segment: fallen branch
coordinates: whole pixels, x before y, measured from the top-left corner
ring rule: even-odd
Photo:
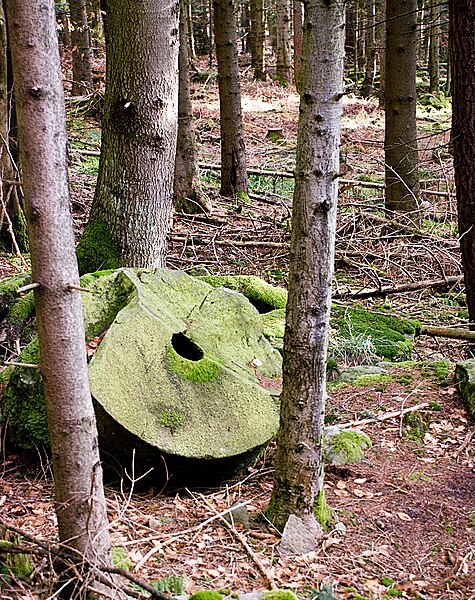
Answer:
[[[333,298],[339,299],[346,298],[359,298],[380,297],[392,294],[418,290],[427,288],[442,287],[450,287],[462,281],[464,276],[459,275],[457,276],[449,276],[444,279],[436,280],[426,280],[399,285],[385,286],[378,288],[363,289],[358,291],[350,291],[337,293],[333,294]]]
[[[230,523],[222,516],[220,514],[219,519],[226,528],[230,530],[235,537],[236,537],[246,550],[257,567],[268,583],[271,590],[277,590],[278,588],[273,578],[268,572],[262,562],[252,549],[243,535]],[[218,512],[201,493],[200,497],[207,507],[217,515]]]
[[[422,335],[428,335],[436,337],[440,337],[454,339],[458,339],[470,341],[475,341],[475,331],[471,331],[463,328],[441,327],[436,326],[422,325],[421,332]]]
[[[407,413],[413,412],[429,406],[429,402],[424,402],[407,408],[394,411],[387,412],[377,417],[354,421],[351,421],[343,424],[339,424],[338,427],[341,429],[360,426],[387,420],[403,415]]]

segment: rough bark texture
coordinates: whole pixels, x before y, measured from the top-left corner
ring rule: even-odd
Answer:
[[[90,45],[93,46],[102,45],[104,42],[104,29],[101,11],[101,0],[86,0],[87,22],[89,27],[90,37]]]
[[[431,0],[430,11],[430,27],[429,50],[429,91],[434,94],[439,94],[439,61],[440,39],[440,23],[441,11],[440,0]]]
[[[312,525],[314,506],[323,488],[322,439],[326,392],[326,363],[333,268],[339,164],[340,123],[342,110],[344,41],[344,0],[308,0],[305,4],[301,101],[297,147],[295,187],[292,220],[292,234],[290,252],[289,288],[284,345],[283,389],[281,397],[280,429],[278,434],[274,488],[268,511],[269,515],[280,529],[292,513]]]
[[[78,259],[81,272],[121,266],[152,267],[164,266],[171,215],[178,112],[178,1],[130,0],[107,0],[106,31],[107,61],[100,165],[96,190],[89,221],[78,247]]]
[[[379,104],[380,108],[384,108],[385,104],[385,78],[386,56],[386,0],[376,0],[376,43],[378,48],[379,68]]]
[[[263,0],[254,0],[250,2],[250,39],[251,61],[251,65],[254,75],[254,79],[259,80],[265,80],[266,76],[265,69],[265,32],[264,9],[264,4]]]
[[[189,74],[189,55],[188,32],[186,8],[186,3],[181,0],[180,5],[180,22],[179,77],[178,126],[174,184],[174,204],[175,210],[190,213],[195,213],[210,210],[211,206],[206,196],[202,190],[200,182],[193,124],[192,107]]]
[[[390,210],[403,211],[415,211],[418,207],[419,183],[416,110],[417,18],[417,0],[387,0],[386,71],[385,102],[386,131],[385,136],[386,186],[386,208]]]
[[[21,153],[32,259],[32,279],[42,285],[35,292],[38,335],[55,479],[55,503],[61,542],[78,550],[95,564],[110,564],[110,546],[95,417],[89,389],[84,341],[84,328],[80,293],[68,289],[68,284],[80,285],[74,250],[74,238],[68,186],[64,103],[53,0],[24,0],[8,3],[9,32],[11,37],[17,107],[21,139]],[[85,583],[78,580],[74,585]]]
[[[220,103],[221,161],[221,195],[229,197],[247,195],[247,183],[246,160],[242,118],[239,65],[237,55],[236,26],[233,0],[213,0],[214,24],[216,51],[218,66],[218,79]]]
[[[73,82],[71,91],[72,95],[82,95],[86,94],[92,90],[92,65],[89,29],[88,25],[85,0],[69,0],[71,32],[72,58]]]
[[[455,178],[458,213],[458,222],[466,295],[469,314],[470,329],[475,330],[475,179],[474,175],[475,155],[475,47],[473,43],[473,33],[475,29],[475,3],[471,0],[451,0],[449,4],[450,16],[450,48],[452,71],[452,86],[453,106],[452,125]]]
[[[363,97],[370,97],[374,92],[374,80],[375,66],[376,50],[375,27],[375,0],[365,0],[364,6],[365,14],[365,24],[364,28],[365,44],[365,74],[361,89],[361,93]]]
[[[300,93],[301,88],[302,48],[303,26],[303,5],[302,0],[294,0],[293,5],[293,29],[294,51],[294,81],[298,92]]]
[[[292,79],[291,41],[290,31],[291,21],[290,0],[276,0],[276,79],[282,83],[290,83]]]

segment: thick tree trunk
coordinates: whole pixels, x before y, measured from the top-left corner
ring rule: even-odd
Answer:
[[[95,416],[89,389],[84,341],[84,328],[80,293],[69,288],[69,284],[80,285],[74,250],[74,239],[68,185],[64,103],[61,77],[53,0],[22,0],[8,3],[9,32],[11,37],[18,116],[20,128],[23,176],[30,236],[33,281],[41,283],[35,291],[37,325],[55,481],[55,503],[61,542],[80,551],[93,565],[111,565],[109,535],[102,481]],[[91,568],[78,558],[78,569],[87,571]],[[80,587],[85,582],[77,579],[70,585]],[[75,597],[76,591],[68,587],[68,597]]]
[[[276,468],[272,498],[266,512],[279,528],[283,527],[291,513],[299,517],[314,529],[314,507],[323,489],[322,441],[326,392],[326,363],[332,282],[338,187],[340,128],[343,88],[344,28],[344,0],[308,0],[305,4],[301,100],[297,149],[290,257],[289,287],[284,344],[283,388],[281,399],[280,427],[277,440]]]
[[[220,103],[221,159],[221,195],[229,197],[247,197],[247,183],[246,160],[242,118],[239,65],[237,54],[236,27],[233,0],[214,0],[214,23],[216,50],[218,66],[218,79]]]
[[[174,204],[175,210],[190,213],[208,211],[212,208],[207,198],[201,188],[193,127],[192,107],[189,76],[189,52],[186,7],[185,1],[181,0],[180,22],[179,77],[178,126],[174,181]]]
[[[473,33],[475,29],[475,3],[471,0],[449,0],[450,20],[450,50],[452,70],[452,92],[453,102],[452,123],[454,163],[458,216],[458,224],[467,303],[469,314],[470,329],[475,330],[475,178],[474,174],[475,156],[475,47],[473,43]]]
[[[364,30],[365,40],[365,74],[361,90],[362,96],[367,98],[374,94],[374,78],[375,70],[376,48],[375,25],[375,0],[365,0],[364,9],[365,7],[365,26]]]
[[[301,87],[302,52],[303,26],[303,4],[302,0],[293,0],[293,30],[294,52],[294,81],[298,92],[300,93]]]
[[[429,51],[429,91],[434,94],[439,94],[439,63],[440,41],[440,23],[441,11],[440,0],[431,0],[430,11],[430,28]]]
[[[92,90],[92,64],[89,32],[86,9],[86,0],[69,0],[70,12],[71,33],[72,55],[73,82],[71,91],[72,95],[81,95],[86,94]]]
[[[250,3],[250,22],[251,20],[250,33],[251,65],[254,75],[254,79],[259,80],[265,80],[266,76],[265,71],[265,31],[264,8],[264,4],[263,0],[252,0]]]
[[[78,256],[81,272],[121,266],[152,267],[164,267],[172,207],[174,166],[175,162],[178,106],[178,1],[157,0],[107,0],[106,28],[107,62],[100,165],[97,186],[90,217],[83,236],[78,246]]]
[[[418,207],[419,185],[416,109],[417,94],[416,88],[417,40],[417,0],[387,0],[386,25],[387,23],[386,52],[385,115],[386,119],[385,146],[386,178],[386,209],[398,211],[416,211]]]
[[[291,41],[290,29],[291,23],[291,11],[290,0],[276,0],[276,79],[283,84],[291,83],[292,79]]]

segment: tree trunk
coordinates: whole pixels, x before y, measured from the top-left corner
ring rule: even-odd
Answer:
[[[221,161],[221,195],[228,197],[242,197],[247,200],[247,183],[246,160],[242,118],[239,65],[237,54],[236,29],[233,0],[213,0],[216,51],[218,66],[218,79],[220,103]]]
[[[385,107],[385,77],[386,55],[386,0],[377,0],[376,7],[376,42],[378,47],[379,67],[379,91],[378,96],[380,109]]]
[[[104,29],[101,11],[101,0],[86,0],[87,21],[90,35],[90,47],[101,46],[105,43],[104,34]]]
[[[292,79],[291,43],[290,30],[291,21],[290,0],[276,0],[276,78],[280,83],[285,84],[290,83]]]
[[[196,59],[196,53],[195,40],[193,26],[193,20],[192,5],[191,0],[186,0],[185,6],[188,44],[190,57],[192,60]]]
[[[272,497],[266,512],[280,530],[291,514],[298,516],[313,530],[315,503],[323,498],[322,441],[326,392],[326,364],[335,240],[339,163],[340,123],[342,110],[344,42],[344,0],[307,0],[305,6],[302,69],[302,87],[298,135],[290,255],[289,286],[284,344],[283,389],[281,397],[280,427],[277,440],[276,467]]]
[[[30,236],[33,281],[42,283],[35,291],[38,336],[55,481],[55,504],[61,542],[83,554],[91,564],[111,565],[109,534],[97,438],[96,422],[88,382],[81,294],[68,288],[69,284],[80,285],[74,250],[74,237],[67,176],[67,146],[63,92],[59,60],[54,4],[52,0],[23,0],[8,3],[9,31],[11,38],[18,116],[20,129],[23,176]],[[91,569],[78,557],[79,572]],[[76,591],[68,587],[68,597],[76,597]],[[78,578],[71,586],[81,586],[85,583]],[[90,583],[96,577],[90,572]]]
[[[6,17],[4,10],[3,2],[0,0],[0,242],[4,248],[14,251],[18,255],[21,251],[28,251],[28,240],[25,216],[19,198],[19,188],[17,184],[20,178],[15,163],[18,158],[17,151],[13,152],[12,142],[11,133],[11,125],[14,118],[14,111],[12,110],[13,86],[11,75],[11,59],[8,41]]]
[[[259,80],[265,80],[266,76],[265,71],[265,32],[264,9],[264,4],[263,0],[250,0],[250,18],[251,22],[250,31],[251,65],[254,75],[254,79]]]
[[[70,24],[69,19],[68,8],[66,3],[56,4],[57,27],[59,42],[59,46],[61,55],[63,55],[66,49],[71,49],[71,43]]]
[[[294,81],[298,92],[300,93],[301,88],[302,50],[303,26],[303,5],[302,0],[294,0],[293,5],[293,29],[294,51]]]
[[[453,108],[452,117],[453,149],[458,216],[458,224],[467,303],[469,314],[470,329],[475,331],[475,178],[474,174],[475,154],[475,48],[473,42],[473,33],[475,29],[475,3],[471,0],[449,0],[450,24],[450,50],[452,73],[452,104]]]
[[[374,93],[374,79],[375,69],[376,49],[375,26],[375,0],[365,0],[365,27],[364,31],[365,39],[365,74],[361,90],[362,96],[368,98]]]
[[[190,213],[194,213],[211,210],[211,206],[200,185],[198,165],[193,124],[192,107],[189,76],[189,52],[186,7],[185,1],[181,0],[180,22],[179,73],[178,125],[174,181],[174,204],[175,210]]]
[[[73,82],[71,92],[74,96],[86,94],[92,90],[93,79],[92,78],[92,65],[89,32],[86,9],[86,0],[69,0],[70,12],[71,33],[72,55]]]
[[[431,0],[430,11],[430,29],[429,52],[429,91],[432,93],[437,95],[439,92],[439,62],[440,40],[440,21],[441,13],[440,0]]]
[[[101,155],[96,191],[89,220],[77,250],[81,273],[120,266],[130,266],[150,268],[164,266],[171,217],[178,114],[178,2],[165,0],[108,0],[105,23],[107,52],[106,85],[103,114]]]
[[[385,138],[386,186],[386,209],[398,211],[416,211],[418,207],[419,183],[416,111],[417,17],[417,0],[387,0],[386,71],[385,104],[386,129]]]

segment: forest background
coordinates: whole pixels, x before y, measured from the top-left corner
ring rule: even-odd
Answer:
[[[415,206],[393,215],[384,200],[385,166],[381,81],[376,67],[371,78],[371,65],[380,65],[383,44],[371,40],[381,22],[370,2],[363,6],[347,4],[346,69],[340,189],[336,265],[336,297],[354,296],[370,286],[374,300],[363,300],[368,307],[381,303],[405,316],[415,316],[426,324],[464,326],[469,321],[461,284],[461,263],[457,241],[458,229],[450,149],[450,64],[445,57],[448,44],[447,14],[444,3],[417,7],[418,79],[418,170],[423,186]],[[215,273],[253,273],[280,285],[286,282],[298,98],[293,86],[293,68],[278,52],[280,30],[279,5],[267,11],[267,78],[249,66],[245,17],[239,29],[244,131],[249,177],[245,196],[233,189],[228,200],[218,195],[218,166],[221,137],[213,53],[211,20],[210,5],[190,6],[186,10],[194,26],[195,72],[192,76],[196,132],[199,140],[201,186],[207,197],[198,213],[176,210],[166,261],[173,269],[205,264]],[[318,591],[324,581],[349,598],[364,594],[375,598],[393,589],[411,597],[465,597],[473,591],[469,567],[474,551],[464,543],[467,530],[473,530],[470,502],[473,479],[472,431],[447,377],[440,378],[445,387],[434,385],[431,368],[422,368],[431,380],[423,395],[434,386],[434,402],[446,410],[434,419],[422,439],[427,456],[420,456],[421,448],[401,436],[401,423],[380,446],[392,448],[381,464],[390,471],[398,462],[397,477],[403,472],[402,497],[414,491],[408,510],[395,511],[393,496],[373,514],[379,536],[391,521],[391,543],[370,546],[380,566],[364,568],[368,548],[360,545],[368,533],[355,516],[358,534],[351,539],[328,535],[334,553],[307,558],[303,572],[299,561],[264,564],[265,579],[301,589]],[[88,53],[81,44],[80,57],[90,56],[91,77],[71,77],[81,85],[68,101],[70,160],[73,204],[78,235],[82,233],[97,175],[100,132],[94,111],[100,106],[104,67],[97,7],[89,7],[93,47]],[[374,405],[399,409],[405,393],[416,401],[419,387],[413,384],[415,367],[409,367],[409,374],[396,370],[395,378],[363,390],[343,393],[334,411],[349,411],[349,419],[367,409],[373,394],[379,395]],[[328,485],[335,490],[335,499],[344,498],[340,510],[366,515],[362,499],[380,499],[387,484],[359,469],[329,473]],[[431,509],[419,506],[435,474],[418,469],[422,457],[440,467],[447,459],[447,469],[437,473],[438,492],[429,502],[446,506],[449,515],[436,514],[433,526],[443,527],[427,539],[427,523],[418,531],[413,522],[420,511],[426,516]],[[181,503],[186,523],[198,519],[207,502],[192,496],[186,500],[178,497],[157,508],[156,500],[138,499],[137,509],[141,520],[150,511],[176,516]],[[190,586],[247,588],[244,575],[229,577],[234,568],[222,570],[209,562],[193,574]],[[424,339],[416,348],[416,356],[431,363],[443,359],[453,363],[467,352],[461,344]],[[169,563],[146,570],[147,540],[137,553],[126,554],[149,580],[154,575],[176,575]],[[355,338],[351,348],[343,350],[342,364],[360,361],[358,353],[368,340]],[[255,477],[258,488],[249,493],[256,499],[269,485],[266,462]],[[219,508],[238,497],[227,489],[210,496]],[[72,59],[67,40],[63,40],[63,65],[66,81]],[[43,495],[48,482],[40,482],[38,510],[43,518],[47,500]],[[278,539],[272,533],[260,532],[267,552]],[[421,546],[418,571],[409,562],[414,547]],[[16,239],[18,261],[26,261],[19,234]],[[17,501],[25,515],[32,511],[30,499]],[[137,499],[116,497],[110,502],[125,502],[128,509]],[[292,34],[290,4],[286,2],[288,35]],[[392,538],[402,535],[408,556]],[[192,562],[180,572],[194,571],[196,558],[185,559]],[[5,275],[13,272],[11,260],[4,260]],[[392,563],[394,547],[400,550],[397,567]],[[453,462],[468,468],[462,478]],[[415,295],[397,287],[407,285],[417,289]],[[174,561],[182,549],[179,543],[171,552]],[[298,28],[294,21],[294,46],[298,48]],[[151,557],[164,553],[153,544]],[[7,459],[16,471],[18,456]],[[455,490],[459,504],[452,502],[451,489]],[[58,9],[58,20],[65,22],[65,13]],[[251,7],[241,6],[244,17]],[[204,544],[200,532],[197,548]],[[296,2],[293,16],[300,14]]]

